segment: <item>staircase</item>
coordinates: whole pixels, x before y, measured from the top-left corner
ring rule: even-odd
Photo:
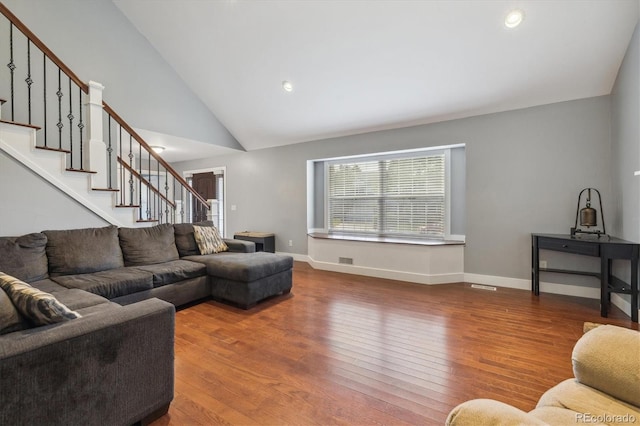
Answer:
[[[0,64],[6,64],[6,69],[0,70],[0,150],[30,169],[39,176],[106,221],[117,226],[134,227],[166,223],[190,222],[193,217],[205,217],[210,205],[158,154],[102,98],[104,87],[96,82],[85,83],[15,16],[0,1]]]

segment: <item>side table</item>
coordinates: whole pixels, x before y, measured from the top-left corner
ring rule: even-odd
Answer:
[[[275,253],[275,234],[271,233],[260,232],[250,231],[245,231],[243,232],[239,232],[234,234],[234,239],[236,239],[254,242],[256,246],[256,251],[263,251],[268,252]]]

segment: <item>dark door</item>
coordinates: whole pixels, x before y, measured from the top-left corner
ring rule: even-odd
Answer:
[[[200,173],[192,175],[192,186],[197,193],[207,200],[210,199],[216,199],[216,182],[214,172],[208,172],[206,173]],[[194,198],[193,202],[192,219],[193,222],[198,222],[207,220],[207,209],[198,201]]]

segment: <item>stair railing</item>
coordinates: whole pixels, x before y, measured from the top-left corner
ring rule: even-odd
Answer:
[[[0,13],[6,17],[6,21],[0,20],[0,42],[7,47],[6,69],[0,69],[0,93],[9,92],[9,121],[3,116],[4,121],[41,127],[43,131],[36,134],[36,148],[67,153],[67,171],[95,173],[86,167],[91,167],[90,152],[86,148],[90,138],[87,132],[87,125],[92,120],[90,107],[82,107],[89,102],[89,85],[85,83],[67,66],[0,1]],[[118,192],[116,207],[132,207],[138,209],[138,221],[163,223],[190,222],[196,213],[209,210],[209,204],[164,160],[107,104],[103,102],[103,134],[101,140],[105,142],[106,160],[106,186],[93,189]],[[4,59],[2,47],[0,51],[0,58]]]

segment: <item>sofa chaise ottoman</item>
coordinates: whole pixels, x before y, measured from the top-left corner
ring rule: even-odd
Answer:
[[[255,306],[257,302],[272,296],[290,293],[292,286],[292,279],[293,257],[264,252],[248,253],[237,253],[225,252],[212,255],[188,256],[183,259],[206,265],[207,273],[212,278],[212,285],[211,294],[214,298],[232,302],[244,309],[248,309]]]

